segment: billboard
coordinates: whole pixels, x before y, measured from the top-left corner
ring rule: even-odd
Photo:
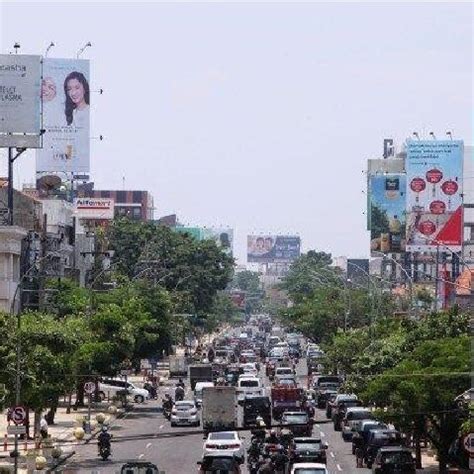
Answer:
[[[179,233],[186,234],[195,239],[199,241],[203,239],[202,233],[202,229],[199,227],[194,227],[176,226],[174,230]]]
[[[229,228],[202,228],[202,238],[207,239],[214,240],[219,248],[220,247],[227,255],[233,255],[233,229]]]
[[[376,174],[369,176],[369,207],[368,211],[369,221],[369,228],[371,235],[371,256],[377,256],[378,252],[389,253],[397,253],[405,251],[406,213],[406,175],[399,173],[394,174]]]
[[[300,237],[296,236],[261,235],[258,236],[252,235],[247,236],[247,261],[250,263],[267,263],[292,262],[300,256],[300,250],[301,244]]]
[[[463,209],[462,205],[463,171],[463,142],[452,140],[439,141],[435,140],[427,141],[420,141],[410,140],[407,145],[406,169],[407,175],[407,220],[406,243],[407,251],[418,252],[436,251],[439,246],[449,247],[453,251],[461,251],[463,232]]]
[[[43,77],[41,87],[41,95],[43,107],[43,127],[45,131],[43,139],[43,148],[37,152],[37,159],[36,168],[37,172],[49,172],[54,171],[88,173],[90,169],[90,83],[89,60],[45,58],[43,65]]]
[[[40,142],[41,122],[41,103],[40,99],[41,81],[41,57],[36,55],[0,55],[0,147],[38,147]],[[30,133],[34,136],[24,136]]]
[[[78,198],[74,200],[75,214],[78,219],[87,219],[110,220],[114,218],[114,200],[107,198]]]

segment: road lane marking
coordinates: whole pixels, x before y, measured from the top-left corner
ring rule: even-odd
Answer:
[[[147,449],[149,449],[152,445],[152,443],[147,443],[146,448]]]
[[[333,458],[335,458],[335,456],[333,452],[330,452],[330,456]]]
[[[325,433],[321,431],[320,432],[321,437],[325,437]]]
[[[342,471],[342,469],[340,465],[338,463],[336,466],[339,471]]]
[[[318,424],[314,425],[318,428],[320,428],[320,425]]]
[[[164,425],[160,425],[159,428],[159,429],[163,429]]]
[[[139,459],[143,459],[145,455],[144,454],[140,454],[139,457]]]

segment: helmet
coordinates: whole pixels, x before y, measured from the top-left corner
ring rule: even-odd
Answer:
[[[276,430],[272,429],[270,432],[271,437],[272,436],[276,436],[277,434]]]
[[[108,427],[105,425],[103,425],[101,429],[102,432],[106,432],[108,431]]]

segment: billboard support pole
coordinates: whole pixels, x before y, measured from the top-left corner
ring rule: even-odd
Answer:
[[[27,149],[23,148],[17,148],[17,154],[13,157],[13,148],[9,146],[8,151],[8,194],[8,224],[12,227],[14,223],[13,216],[14,205],[13,204],[13,164],[16,159]]]

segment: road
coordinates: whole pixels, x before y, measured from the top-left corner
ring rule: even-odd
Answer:
[[[204,440],[199,428],[171,428],[169,423],[160,412],[161,401],[149,401],[141,405],[134,405],[134,409],[112,425],[110,431],[114,437],[111,460],[105,462],[98,459],[96,443],[77,447],[76,453],[63,468],[63,473],[95,473],[100,474],[117,473],[125,462],[143,460],[152,462],[167,474],[184,474],[197,472],[198,468],[196,464],[201,457]],[[355,459],[351,452],[351,444],[343,441],[340,433],[334,431],[331,423],[327,423],[324,410],[317,410],[315,418],[319,422],[315,424],[313,434],[322,438],[329,445],[327,466],[330,473],[340,473],[338,472],[366,474],[372,471],[366,469],[355,469]],[[301,361],[297,369],[298,374],[303,384],[307,384],[305,362]],[[249,444],[251,436],[249,431],[241,432],[246,448]],[[267,387],[271,386],[269,380],[264,377]],[[159,400],[165,393],[161,390]],[[248,472],[244,464],[243,473]]]

